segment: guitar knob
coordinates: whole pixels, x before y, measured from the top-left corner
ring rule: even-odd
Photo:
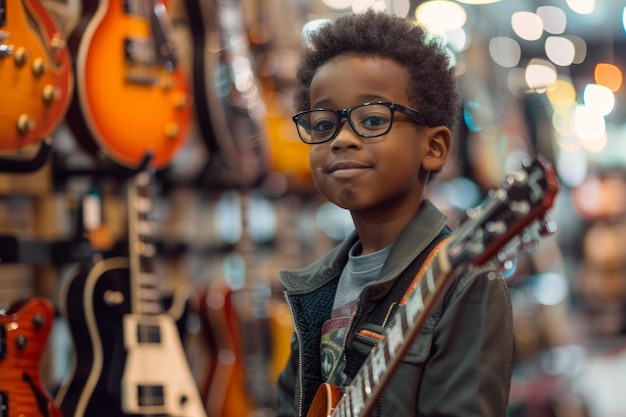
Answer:
[[[36,77],[40,77],[44,74],[46,67],[46,66],[42,58],[36,58],[33,63],[32,68],[33,73]]]
[[[17,337],[16,342],[16,347],[20,350],[22,350],[27,346],[28,340],[24,335],[21,335]]]
[[[36,314],[33,318],[33,324],[37,330],[38,329],[41,328],[45,323],[45,319],[43,315],[39,314]]]
[[[66,44],[65,40],[62,38],[60,34],[56,33],[52,36],[52,38],[50,42],[50,46],[52,49],[54,54],[58,53],[58,52],[64,48],[65,48]]]
[[[24,113],[18,117],[17,124],[17,128],[19,133],[23,135],[24,135],[33,130],[35,126],[35,122],[33,118],[28,115]]]
[[[185,93],[179,92],[178,93],[174,95],[174,100],[173,98],[174,106],[177,110],[183,109],[186,106],[187,102],[187,96]]]
[[[14,50],[14,46],[12,45],[7,45],[3,44],[1,45],[0,46],[0,58],[2,58],[13,55]],[[1,38],[0,41],[2,41]]]
[[[30,55],[28,51],[23,47],[18,47],[15,51],[14,58],[16,65],[21,67],[25,64],[28,59]]]
[[[179,131],[179,127],[177,123],[173,122],[166,124],[165,130],[165,134],[168,140],[169,139],[173,139],[178,135]]]
[[[60,94],[58,88],[51,84],[48,84],[44,86],[42,94],[43,99],[44,103],[48,105],[57,100]]]

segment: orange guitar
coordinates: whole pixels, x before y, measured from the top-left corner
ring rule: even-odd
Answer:
[[[50,14],[37,0],[0,0],[0,153],[6,153],[18,150],[30,144],[42,141],[54,131],[65,115],[69,104],[73,85],[73,78],[70,54],[60,30]]]
[[[169,38],[169,19],[162,0],[106,1],[84,0],[81,19],[69,39],[68,44],[75,60],[76,86],[68,115],[68,124],[77,141],[89,152],[97,157],[101,151],[116,162],[125,166],[137,166],[148,151],[153,153],[153,166],[157,169],[164,168],[170,163],[186,140],[192,114],[191,98],[187,79],[177,60],[173,46]]]
[[[8,417],[62,417],[61,413],[56,407],[50,395],[41,382],[39,370],[39,361],[51,329],[54,316],[54,311],[50,302],[43,298],[16,301],[8,309],[0,311],[0,415]]]

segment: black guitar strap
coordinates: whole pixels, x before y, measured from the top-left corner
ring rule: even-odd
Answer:
[[[381,338],[383,337],[386,325],[388,321],[402,305],[401,301],[410,288],[414,288],[414,281],[420,278],[418,275],[424,263],[439,247],[439,243],[451,234],[450,228],[446,226],[442,230],[425,249],[398,278],[391,289],[382,302],[378,304],[365,325],[358,329],[356,339],[359,340],[359,334],[376,335]],[[346,352],[346,365],[344,371],[351,381],[360,368],[372,349],[373,345],[365,343],[355,343],[353,342]]]

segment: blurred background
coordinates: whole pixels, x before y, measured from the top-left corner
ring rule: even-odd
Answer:
[[[43,382],[54,396],[68,379],[80,330],[71,326],[71,307],[85,301],[70,291],[81,275],[102,259],[128,254],[132,243],[126,215],[133,217],[124,189],[150,149],[155,169],[153,208],[156,274],[166,311],[176,319],[187,360],[210,416],[272,415],[272,385],[286,358],[291,324],[277,281],[278,269],[301,267],[327,251],[352,229],[350,214],[326,202],[314,189],[308,169],[308,147],[300,142],[293,126],[291,96],[299,48],[315,26],[338,14],[372,7],[412,18],[442,37],[456,65],[462,93],[462,118],[454,138],[453,156],[429,189],[429,197],[448,214],[454,227],[509,174],[522,169],[522,162],[543,155],[554,168],[561,186],[549,218],[558,224],[558,232],[541,240],[533,253],[521,253],[506,265],[514,312],[517,349],[508,416],[626,417],[626,397],[620,392],[626,380],[626,104],[623,76],[626,65],[626,2],[619,0],[190,0],[99,2],[95,0],[9,0],[0,23],[0,46],[0,306],[40,295],[54,304],[54,325],[40,362]],[[21,55],[19,41],[33,29],[38,35],[25,46],[32,54]],[[43,77],[33,61],[39,43],[42,49]],[[24,76],[22,59],[31,72]]]

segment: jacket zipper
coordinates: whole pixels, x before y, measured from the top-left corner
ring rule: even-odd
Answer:
[[[302,417],[303,401],[303,374],[303,359],[302,346],[301,335],[299,329],[296,324],[295,316],[292,304],[290,298],[287,294],[284,294],[284,297],[287,303],[290,313],[292,325],[298,342],[298,376],[299,374],[298,381],[299,388],[298,403],[298,416]]]

